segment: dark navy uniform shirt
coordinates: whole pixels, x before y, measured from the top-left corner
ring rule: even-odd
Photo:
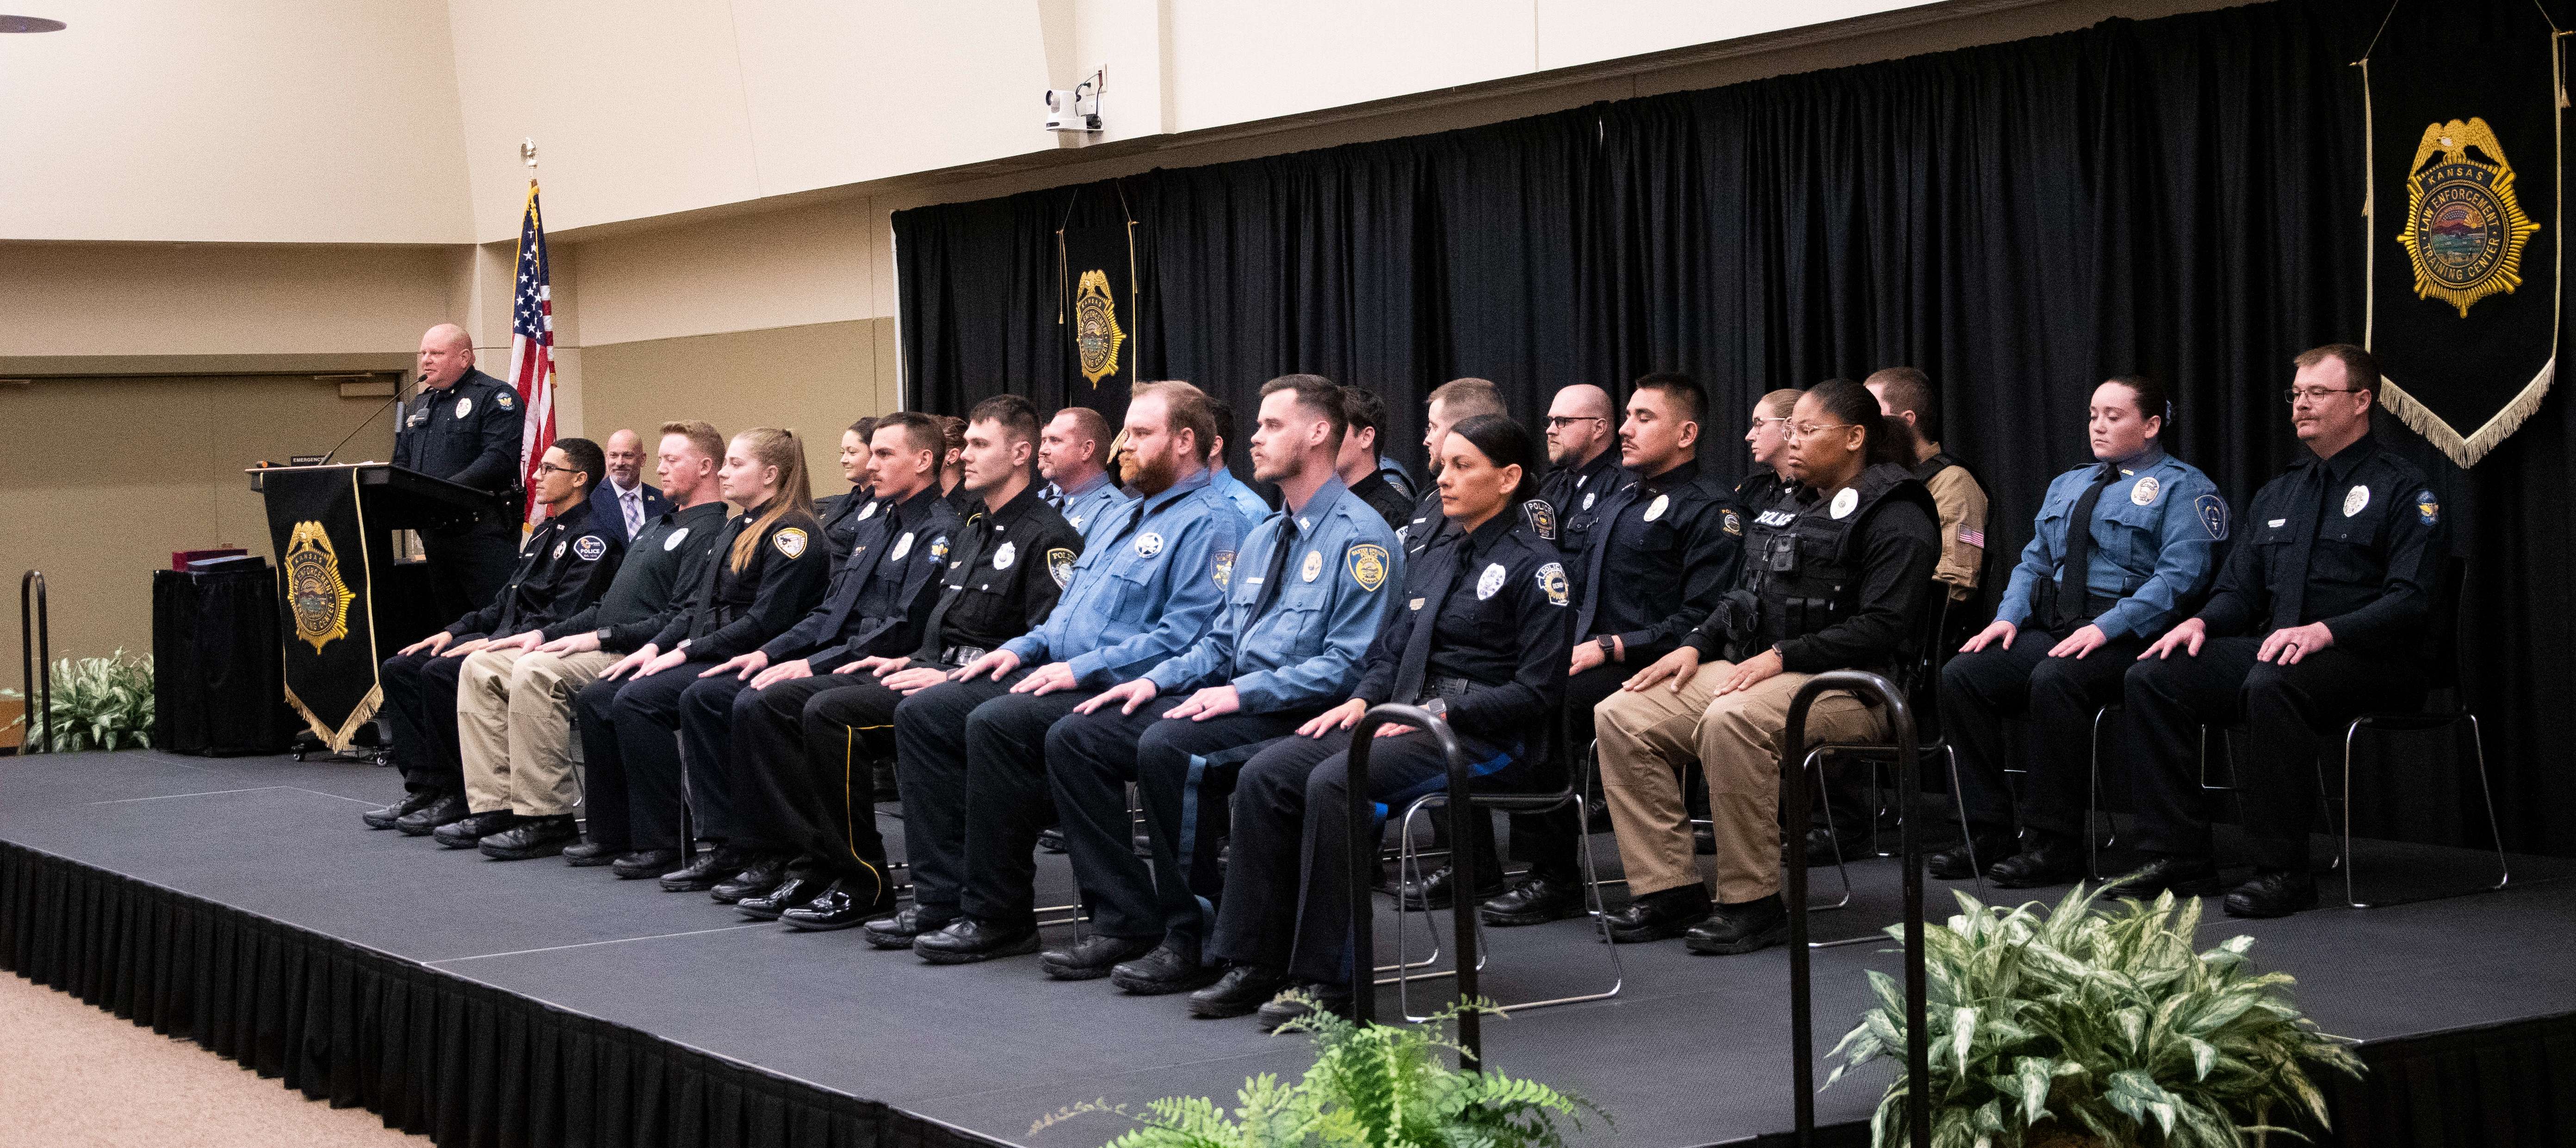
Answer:
[[[952,544],[937,603],[914,661],[925,664],[938,663],[948,650],[989,651],[1034,629],[1051,615],[1084,547],[1083,533],[1045,500],[1038,487],[1031,484],[996,510],[986,509],[968,520]]]
[[[1579,642],[1613,634],[1626,649],[1626,661],[1640,666],[1669,652],[1710,615],[1741,573],[1745,519],[1730,488],[1705,476],[1696,458],[1650,478],[1629,479],[1626,471],[1610,471],[1610,479],[1624,479],[1614,491],[1586,493],[1577,501],[1601,494],[1589,512],[1600,520],[1586,528],[1595,537],[1573,570],[1578,605],[1574,638]]]
[[[709,501],[682,509],[665,510],[630,543],[607,590],[595,604],[542,630],[547,641],[585,632],[598,633],[602,650],[624,654],[640,647],[687,607],[704,574],[709,554],[723,532],[727,507],[720,501]]]
[[[1510,507],[1469,534],[1451,531],[1451,540],[1407,560],[1405,589],[1370,649],[1367,666],[1352,696],[1373,705],[1390,701],[1415,702],[1420,698],[1399,698],[1404,657],[1417,625],[1433,625],[1423,679],[1458,678],[1473,684],[1462,696],[1445,698],[1445,719],[1458,733],[1505,740],[1522,735],[1562,704],[1570,646],[1570,587],[1554,542],[1538,537]]]
[[[396,435],[392,464],[480,490],[509,495],[521,490],[520,466],[524,413],[514,388],[476,369],[470,369],[448,388],[423,391],[405,407]]]
[[[928,486],[901,502],[879,501],[879,511],[857,526],[850,552],[832,575],[822,601],[789,629],[761,646],[772,664],[802,657],[818,675],[864,657],[900,655],[919,645],[921,629],[936,599],[934,575],[942,571],[960,524],[949,501]]]
[[[1588,548],[1595,528],[1603,517],[1599,505],[1632,476],[1621,468],[1621,454],[1614,443],[1593,459],[1580,465],[1553,469],[1541,482],[1539,495],[1555,512],[1558,546],[1571,570]]]
[[[484,635],[507,636],[542,627],[587,608],[609,586],[616,573],[625,548],[622,524],[596,522],[587,498],[563,514],[550,517],[530,531],[521,547],[518,563],[494,601],[462,617],[445,629],[452,636]]]
[[[2243,537],[2228,558],[2213,595],[2201,614],[2212,634],[2241,636],[2322,621],[2340,645],[2381,653],[2409,652],[2425,635],[2440,564],[2447,553],[2440,505],[2421,470],[2366,436],[2328,460],[2311,455],[2259,490],[2245,519]]]
[[[661,650],[687,649],[692,660],[724,661],[754,650],[794,624],[821,599],[829,576],[829,557],[823,553],[820,525],[809,513],[791,509],[764,528],[739,571],[730,559],[735,539],[757,522],[765,507],[732,517],[721,533],[688,610],[670,620],[651,642]]]

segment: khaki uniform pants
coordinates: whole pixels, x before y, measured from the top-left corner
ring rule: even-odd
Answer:
[[[1717,899],[1725,904],[1752,901],[1777,893],[1781,880],[1778,754],[1792,696],[1811,675],[1783,672],[1750,688],[1718,698],[1713,694],[1736,669],[1729,661],[1709,661],[1676,693],[1667,682],[1640,692],[1616,692],[1595,707],[1599,764],[1603,789],[1631,893],[1640,896],[1699,881],[1681,778],[1688,761],[1699,760],[1706,774],[1716,846]],[[1817,699],[1808,711],[1806,745],[1870,743],[1885,737],[1884,716],[1846,692],[1831,692]]]
[[[481,651],[468,656],[462,670],[458,695],[459,734],[469,808],[476,812],[509,811],[528,817],[572,814],[579,794],[571,757],[573,696],[621,659],[619,654],[601,652],[555,655],[516,650]]]

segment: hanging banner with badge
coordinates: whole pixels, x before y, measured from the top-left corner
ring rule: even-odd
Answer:
[[[1118,222],[1083,226],[1070,225],[1074,206],[1085,192],[1078,188],[1067,204],[1067,225],[1058,229],[1059,326],[1067,343],[1065,354],[1067,369],[1060,395],[1037,396],[1056,401],[1054,406],[1082,406],[1098,410],[1113,428],[1122,424],[1125,406],[1136,377],[1137,326],[1140,321],[1141,287],[1135,248],[1137,223],[1127,212],[1122,192],[1118,205]]]
[[[368,552],[355,466],[269,469],[260,473],[282,592],[282,640],[286,700],[333,751],[347,751],[357,731],[373,717],[382,699],[371,593],[373,568],[388,556]]]
[[[2535,412],[2553,383],[2561,302],[2561,110],[2565,103],[2562,34],[2535,5],[2455,6],[2428,0],[2398,0],[2360,64],[2365,92],[2369,292],[2365,342],[2380,361],[2384,383],[2378,401],[2463,468],[2474,465]]]

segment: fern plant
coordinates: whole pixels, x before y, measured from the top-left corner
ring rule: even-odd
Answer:
[[[1584,1113],[1609,1117],[1579,1096],[1494,1072],[1460,1072],[1450,1067],[1441,1054],[1458,1049],[1447,1033],[1463,1007],[1500,1015],[1482,1002],[1445,1010],[1424,1027],[1357,1025],[1321,1008],[1279,1030],[1311,1032],[1318,1048],[1317,1060],[1300,1081],[1290,1085],[1267,1073],[1247,1080],[1231,1113],[1207,1098],[1177,1097],[1152,1101],[1142,1117],[1100,1100],[1074,1105],[1034,1124],[1031,1134],[1084,1113],[1112,1113],[1140,1124],[1109,1143],[1108,1148],[1562,1148],[1567,1142],[1559,1117],[1579,1131]]]
[[[2311,1065],[2359,1076],[2360,1064],[2342,1041],[2317,1031],[2288,999],[2289,975],[2254,972],[2247,954],[2254,938],[2240,935],[2207,952],[2193,951],[2201,902],[2162,895],[2150,906],[2131,901],[2097,912],[2098,891],[2079,885],[2043,917],[2034,902],[2007,911],[1958,893],[1961,912],[1925,934],[1930,1097],[1935,1148],[2014,1148],[2089,1139],[2105,1145],[2155,1144],[2169,1148],[2241,1148],[2302,1114],[2326,1125],[2325,1099],[2308,1074]],[[1906,1141],[1905,1009],[1902,986],[1894,978],[1876,971],[1868,973],[1877,1002],[1831,1053],[1845,1058],[1826,1083],[1883,1056],[1899,1066],[1872,1119],[1873,1144],[1891,1148]]]
[[[120,647],[111,656],[59,660],[53,669],[51,685],[52,738],[49,746],[36,746],[44,737],[43,721],[28,708],[12,724],[24,727],[26,744],[52,752],[141,748],[148,745],[154,718],[152,658],[128,659]],[[18,699],[21,695],[17,690],[0,690],[0,698]]]

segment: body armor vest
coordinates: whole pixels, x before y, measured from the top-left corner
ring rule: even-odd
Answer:
[[[1859,545],[1862,528],[1880,507],[1891,501],[1910,501],[1938,520],[1929,491],[1904,468],[1891,463],[1869,466],[1854,485],[1832,496],[1783,498],[1757,512],[1748,531],[1744,589],[1751,594],[1754,617],[1750,629],[1753,640],[1737,651],[1745,657],[1785,640],[1821,631],[1850,616],[1857,609],[1864,573]]]

